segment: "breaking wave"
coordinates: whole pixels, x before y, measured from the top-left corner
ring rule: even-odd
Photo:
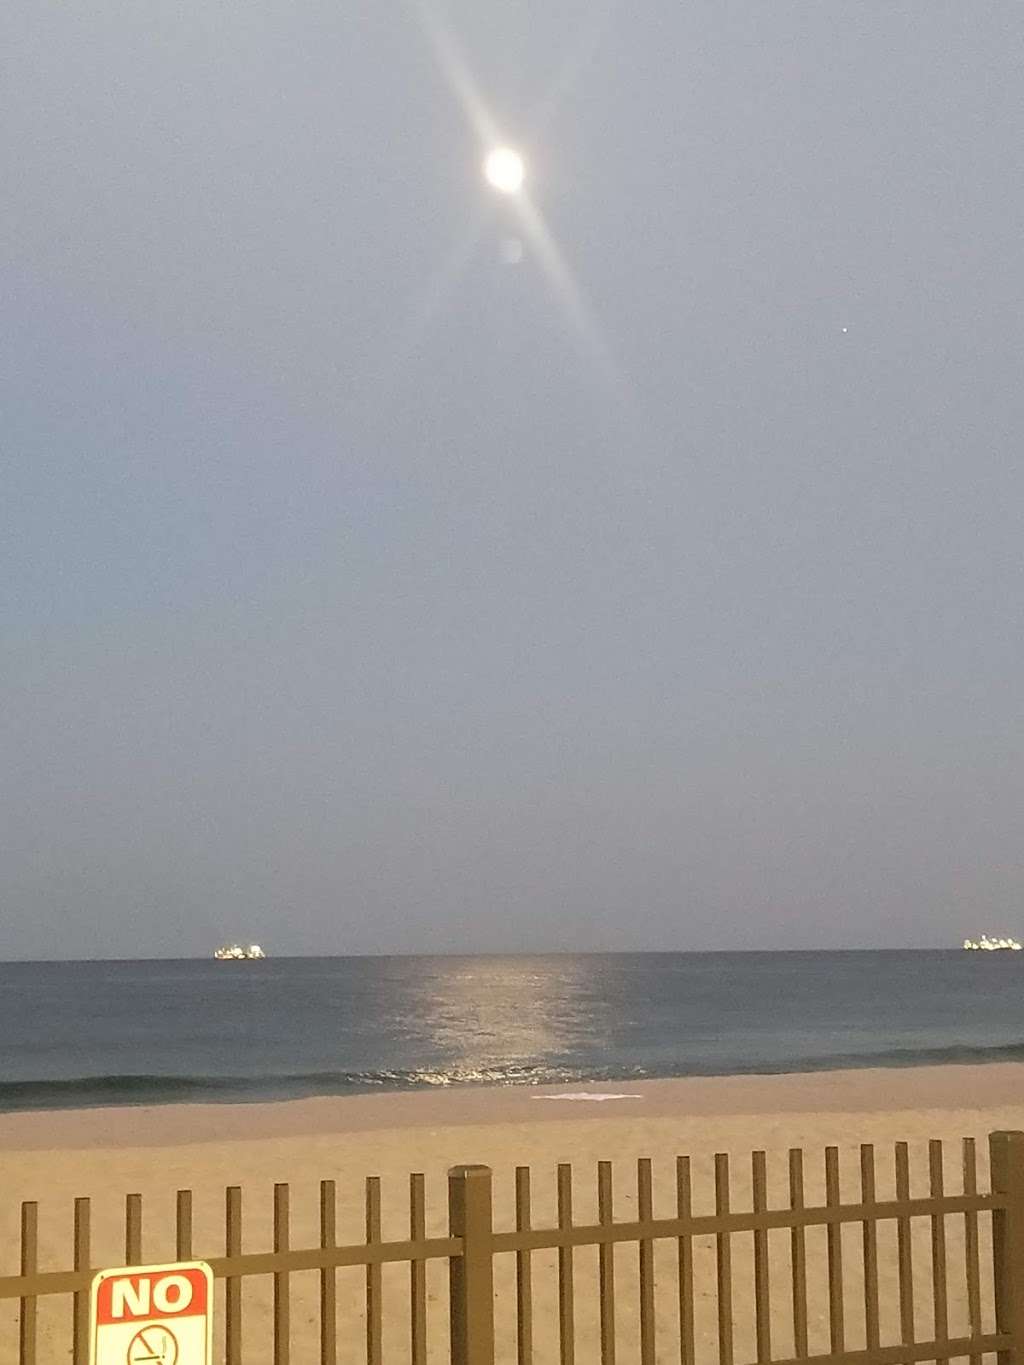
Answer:
[[[574,1067],[546,1063],[405,1070],[351,1071],[346,1070],[254,1076],[131,1074],[0,1081],[0,1112],[176,1103],[238,1103],[475,1085],[553,1085],[736,1074],[784,1074],[860,1068],[992,1063],[1024,1060],[1024,1041],[996,1046],[957,1045],[944,1047],[898,1048],[883,1051],[796,1056],[783,1060],[756,1057],[689,1061],[683,1057],[656,1070],[640,1067]]]

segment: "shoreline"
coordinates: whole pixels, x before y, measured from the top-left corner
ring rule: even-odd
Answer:
[[[0,1151],[25,1151],[194,1145],[427,1129],[547,1124],[553,1121],[727,1119],[760,1115],[779,1117],[1003,1110],[1024,1106],[1024,1062],[979,1063],[894,1067],[568,1083],[556,1085],[461,1085],[279,1100],[182,1102],[29,1109],[0,1112]]]

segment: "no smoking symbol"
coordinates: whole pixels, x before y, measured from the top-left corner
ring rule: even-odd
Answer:
[[[178,1343],[173,1333],[167,1327],[151,1325],[137,1332],[129,1344],[127,1355],[127,1365],[176,1365],[178,1357]]]

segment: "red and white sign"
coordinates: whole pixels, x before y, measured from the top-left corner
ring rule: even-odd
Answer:
[[[92,1284],[92,1324],[90,1365],[212,1365],[212,1330],[213,1276],[210,1267],[200,1261],[151,1267],[110,1269],[97,1273]]]

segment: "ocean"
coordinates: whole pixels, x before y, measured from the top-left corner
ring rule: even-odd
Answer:
[[[187,1101],[239,1101],[470,1084],[545,1084],[713,1074],[764,1073],[1024,1058],[1024,953],[980,954],[959,951],[688,953],[480,957],[284,958],[260,962],[164,961],[0,964],[0,1110]]]

